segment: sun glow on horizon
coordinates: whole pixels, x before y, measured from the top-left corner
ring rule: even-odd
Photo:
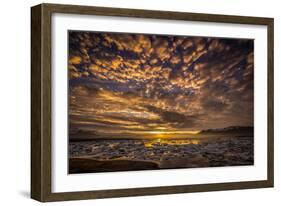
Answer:
[[[170,134],[196,134],[200,133],[200,130],[195,130],[191,131],[149,131],[146,133],[150,134],[154,134],[158,135],[159,133],[159,135]]]

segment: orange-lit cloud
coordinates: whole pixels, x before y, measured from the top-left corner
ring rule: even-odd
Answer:
[[[69,79],[69,120],[71,128],[82,129],[90,129],[100,132],[128,132],[161,130],[166,131],[197,130],[214,127],[222,127],[236,125],[253,125],[253,73],[254,65],[253,40],[226,39],[195,37],[163,36],[135,34],[80,32],[70,31],[69,36],[69,57],[68,61]]]

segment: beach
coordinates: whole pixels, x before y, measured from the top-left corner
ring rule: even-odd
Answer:
[[[233,166],[254,165],[254,150],[253,137],[249,136],[234,137],[220,136],[219,137],[205,138],[169,139],[151,139],[147,140],[137,139],[123,139],[93,140],[69,142],[69,173],[109,172],[118,171],[144,170],[165,169],[211,167],[228,166]]]

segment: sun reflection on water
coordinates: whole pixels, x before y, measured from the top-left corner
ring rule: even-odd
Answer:
[[[163,145],[161,146],[176,145],[188,145],[192,144],[197,145],[201,143],[201,141],[197,139],[192,139],[176,140],[175,139],[171,140],[158,138],[153,140],[148,140],[144,142],[144,146],[148,148],[150,148],[156,146]]]

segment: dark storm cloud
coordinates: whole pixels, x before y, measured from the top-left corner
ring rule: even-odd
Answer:
[[[114,130],[127,131],[177,130],[192,129],[197,130],[212,127],[223,127],[233,125],[253,125],[253,68],[254,64],[253,47],[253,40],[208,38],[198,37],[163,36],[136,34],[81,32],[70,31],[69,36],[69,57],[68,61],[69,79],[69,100],[70,124],[75,128],[93,128],[98,131]]]
[[[177,112],[172,111],[168,111],[152,106],[149,105],[145,106],[148,110],[160,115],[161,118],[164,122],[175,123],[178,125],[183,127],[183,126],[187,128],[191,128],[195,125],[196,117],[192,116],[188,116]]]

